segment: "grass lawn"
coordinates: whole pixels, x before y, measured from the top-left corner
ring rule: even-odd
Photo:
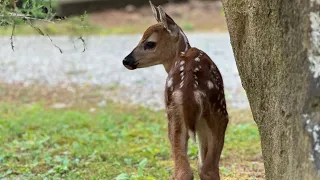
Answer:
[[[61,109],[53,109],[45,103],[47,99],[37,100],[32,103],[21,103],[22,96],[14,96],[16,92],[2,85],[0,90],[7,93],[1,94],[0,113],[0,178],[41,179],[56,179],[60,178],[67,179],[114,179],[118,180],[131,179],[153,179],[158,180],[172,178],[173,163],[170,157],[170,148],[167,136],[167,121],[163,111],[155,112],[142,107],[108,102],[106,106],[93,109],[89,106],[73,107]],[[234,179],[238,180],[255,179],[264,179],[263,165],[261,156],[260,141],[257,127],[253,121],[250,110],[229,110],[231,120],[227,130],[224,149],[220,166],[223,179]],[[199,179],[196,171],[197,153],[196,144],[190,140],[189,156],[195,173],[195,179]],[[23,89],[24,94],[29,90]]]

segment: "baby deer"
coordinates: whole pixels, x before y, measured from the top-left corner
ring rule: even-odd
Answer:
[[[156,7],[150,2],[151,8],[158,23],[149,27],[144,33],[142,38],[139,43],[127,57],[123,60],[123,64],[127,69],[132,70],[138,68],[143,68],[155,65],[162,64],[168,74],[165,89],[165,97],[166,111],[168,119],[168,134],[172,149],[174,164],[174,180],[189,180],[193,179],[193,173],[187,155],[188,141],[189,137],[198,139],[199,168],[199,175],[202,180],[219,180],[219,162],[224,143],[225,132],[228,122],[228,116],[225,99],[223,80],[221,75],[217,67],[207,54],[196,48],[191,47],[186,36],[178,25],[164,11],[160,6]]]

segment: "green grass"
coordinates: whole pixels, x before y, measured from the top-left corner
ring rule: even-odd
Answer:
[[[167,136],[167,122],[163,111],[154,112],[144,108],[108,103],[107,107],[97,109],[93,114],[87,110],[74,108],[72,109],[54,110],[40,104],[28,105],[19,105],[12,103],[0,103],[0,179],[4,177],[12,178],[17,177],[24,179],[44,179],[44,177],[51,179],[63,178],[69,179],[168,179],[172,177],[173,164],[170,157],[170,148]],[[253,164],[261,155],[259,137],[257,128],[253,121],[247,122],[240,122],[231,122],[228,128],[222,157],[221,168],[222,176],[226,179],[248,179],[243,169],[248,169],[251,178],[257,171]],[[196,170],[197,149],[195,144],[190,141],[189,155],[194,170]],[[239,116],[231,111],[231,119]]]

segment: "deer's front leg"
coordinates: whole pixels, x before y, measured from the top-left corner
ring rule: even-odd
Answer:
[[[187,154],[188,142],[188,135],[186,127],[183,122],[183,119],[174,113],[168,113],[168,121],[169,119],[168,127],[169,137],[171,145],[173,158],[174,162],[174,179],[177,180],[192,180],[193,178],[193,173],[189,163]]]

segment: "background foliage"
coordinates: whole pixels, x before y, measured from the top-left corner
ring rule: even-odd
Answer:
[[[17,24],[21,24],[25,23],[26,20],[45,20],[50,21],[55,17],[55,13],[57,5],[57,1],[47,0],[20,0],[16,2],[17,8],[14,8],[12,0],[2,0],[1,4],[0,5],[0,16],[2,17],[0,20],[0,26],[10,25]]]

